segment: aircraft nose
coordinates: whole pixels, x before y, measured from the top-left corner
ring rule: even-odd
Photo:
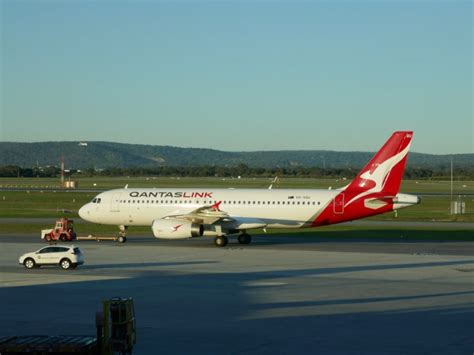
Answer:
[[[88,204],[86,204],[79,209],[78,213],[80,217],[84,220],[88,220],[90,212]]]

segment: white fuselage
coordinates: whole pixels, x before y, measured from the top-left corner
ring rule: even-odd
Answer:
[[[137,226],[151,226],[154,220],[160,219],[172,215],[187,214],[201,207],[213,205],[220,202],[219,209],[233,216],[263,221],[268,228],[298,228],[310,225],[314,219],[334,198],[341,191],[335,190],[283,189],[204,189],[200,188],[166,189],[155,188],[151,189],[138,188],[138,189],[127,188],[108,191],[95,196],[95,202],[91,202],[82,207],[79,213],[81,217],[89,221],[103,224]]]

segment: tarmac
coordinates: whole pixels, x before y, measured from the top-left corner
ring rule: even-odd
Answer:
[[[472,242],[389,242],[364,240],[354,241],[283,237],[274,240],[269,236],[255,239],[255,243],[243,246],[231,241],[226,248],[216,248],[210,239],[171,241],[156,240],[151,236],[130,236],[125,244],[110,242],[75,242],[84,252],[86,263],[75,270],[65,271],[55,267],[27,270],[17,262],[20,254],[35,250],[45,245],[37,235],[0,235],[0,336],[41,334],[52,335],[95,335],[95,311],[101,308],[101,300],[116,296],[134,298],[137,322],[137,343],[133,353],[197,354],[472,354],[474,350],[474,246]]]

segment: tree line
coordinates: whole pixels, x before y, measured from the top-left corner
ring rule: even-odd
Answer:
[[[91,168],[79,171],[73,169],[67,173],[67,177],[82,177],[105,176],[115,177],[126,176],[139,177],[137,176],[190,177],[274,177],[328,178],[345,178],[349,179],[353,178],[361,169],[347,168],[298,167],[284,168],[260,168],[250,167],[245,164],[241,164],[234,166],[213,166],[179,167],[172,166],[117,168],[97,169]],[[60,176],[61,172],[60,167],[32,168],[24,168],[12,165],[0,166],[0,177],[47,177],[54,178]],[[404,176],[407,179],[430,179],[441,180],[450,179],[450,169],[445,167],[435,168],[427,168],[407,167]],[[463,168],[454,168],[453,173],[456,180],[474,180],[474,168]]]

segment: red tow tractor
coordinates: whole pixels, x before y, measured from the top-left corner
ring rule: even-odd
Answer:
[[[54,228],[50,229],[42,230],[41,233],[41,238],[49,242],[52,241],[69,241],[76,240],[77,237],[74,231],[74,224],[73,220],[66,218],[62,218],[57,220]]]

